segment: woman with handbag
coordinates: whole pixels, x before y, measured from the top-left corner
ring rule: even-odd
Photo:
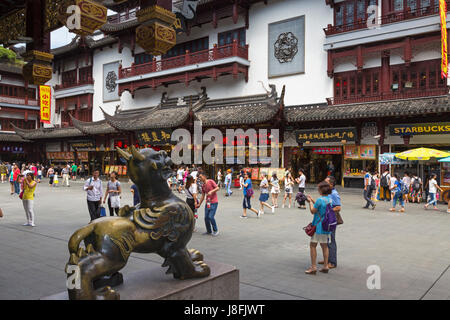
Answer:
[[[330,232],[324,231],[322,227],[322,222],[325,216],[328,204],[331,204],[332,202],[329,196],[333,190],[327,181],[321,181],[318,186],[318,192],[322,196],[315,201],[308,195],[307,199],[311,212],[314,216],[313,221],[308,226],[304,228],[306,233],[311,236],[310,245],[311,267],[304,272],[307,274],[315,275],[317,271],[316,258],[317,260],[317,243],[319,243],[322,249],[324,261],[324,267],[318,271],[324,273],[328,273],[329,269],[328,264],[328,258],[329,254],[328,243],[330,236]]]
[[[246,219],[247,217],[247,212],[246,210],[248,209],[255,213],[259,219],[260,214],[261,213],[257,210],[251,207],[251,203],[250,202],[251,198],[253,195],[252,183],[247,172],[245,172],[244,175],[244,181],[242,185],[243,187],[243,192],[244,196],[243,203],[243,215],[240,217]]]
[[[23,226],[30,226],[35,227],[35,223],[34,217],[35,219],[34,208],[34,195],[37,184],[34,180],[34,173],[27,173],[26,177],[23,181],[23,190],[21,194],[21,197],[26,215],[27,221]]]
[[[118,217],[120,205],[120,202],[121,186],[119,181],[117,179],[117,172],[113,171],[110,175],[110,180],[108,181],[106,190],[103,202],[104,205],[107,197],[108,195],[108,205],[110,216],[114,216],[114,212]]]
[[[291,208],[292,201],[292,197],[294,184],[294,180],[292,177],[291,173],[288,173],[285,179],[285,193],[283,201],[282,208],[286,207],[285,206],[286,199],[289,198],[289,208]]]

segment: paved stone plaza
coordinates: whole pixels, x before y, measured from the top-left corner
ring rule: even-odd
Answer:
[[[344,225],[339,227],[337,237],[339,266],[328,274],[307,275],[303,273],[310,265],[308,238],[301,228],[309,223],[312,217],[308,210],[292,209],[278,209],[275,214],[267,213],[258,220],[252,213],[247,220],[240,219],[242,198],[241,192],[235,189],[232,198],[225,198],[221,192],[218,211],[216,216],[220,232],[218,237],[204,236],[203,206],[200,210],[200,220],[189,246],[203,252],[207,259],[234,265],[240,269],[240,299],[450,299],[450,214],[446,214],[446,206],[439,205],[440,212],[422,210],[423,206],[412,204],[407,206],[405,214],[388,212],[388,204],[379,202],[375,211],[362,209],[363,201],[360,190],[346,190],[342,192]],[[35,206],[37,228],[24,227],[25,215],[21,202],[17,197],[9,196],[9,184],[0,184],[0,205],[6,216],[0,220],[0,299],[36,299],[66,290],[64,266],[68,260],[67,240],[76,229],[90,221],[84,193],[79,182],[72,183],[70,188],[60,187],[50,189],[46,181],[37,187]],[[127,273],[145,269],[150,264],[162,264],[162,259],[156,255],[133,254],[123,272]],[[378,265],[381,269],[381,290],[368,290],[366,284],[368,276],[366,269],[371,265]],[[128,184],[123,184],[122,205],[132,203]],[[318,193],[310,188],[310,192],[315,199]],[[253,205],[257,205],[257,196],[253,201]]]

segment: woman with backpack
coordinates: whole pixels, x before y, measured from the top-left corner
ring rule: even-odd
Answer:
[[[421,193],[422,186],[422,182],[420,178],[416,175],[415,174],[411,180],[411,202],[413,203],[415,202],[420,203],[421,201],[421,197],[422,191]]]
[[[243,215],[240,217],[246,219],[247,217],[247,212],[246,210],[248,209],[256,214],[259,219],[260,214],[261,213],[257,210],[251,207],[251,201],[250,203],[251,198],[253,195],[252,182],[247,172],[245,172],[244,175],[244,179],[243,184],[242,184],[244,197],[243,202]]]
[[[403,196],[404,195],[402,191],[404,189],[402,186],[403,184],[400,179],[398,175],[399,174],[394,174],[395,182],[394,180],[394,185],[391,189],[391,193],[394,195],[393,198],[393,205],[390,209],[391,213],[396,211],[396,207],[398,201],[401,207],[402,208],[398,211],[401,212],[405,212]]]
[[[310,245],[311,267],[305,271],[306,274],[315,275],[317,271],[317,266],[316,262],[317,258],[317,243],[319,243],[322,249],[324,265],[319,271],[323,273],[328,273],[329,269],[328,264],[329,251],[328,244],[331,232],[323,230],[322,223],[327,212],[328,204],[331,208],[332,201],[329,195],[332,193],[332,189],[329,183],[325,181],[321,181],[318,186],[318,191],[321,197],[314,201],[310,195],[307,196],[307,202],[309,203],[310,211],[314,216],[313,220],[311,224],[315,231],[310,240]]]
[[[105,204],[107,196],[108,196],[108,206],[110,214],[110,216],[114,216],[114,212],[117,216],[119,215],[120,201],[121,187],[120,183],[117,179],[117,172],[113,171],[110,175],[110,179],[107,183],[107,186],[104,198],[103,199],[103,204]]]
[[[386,169],[381,176],[380,181],[380,200],[389,201],[391,200],[390,193],[390,181],[391,177],[389,171],[389,169]]]
[[[260,188],[260,195],[259,199],[260,203],[260,211],[259,209],[260,214],[264,214],[264,206],[265,206],[271,209],[273,214],[274,212],[275,206],[270,206],[267,202],[269,198],[269,183],[267,179],[267,175],[265,173],[261,173],[262,181],[261,179]]]

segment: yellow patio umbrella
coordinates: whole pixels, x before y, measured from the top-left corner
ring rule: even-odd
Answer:
[[[448,152],[433,149],[427,148],[418,148],[414,149],[408,150],[394,155],[396,156],[394,157],[404,160],[428,160],[431,158],[442,158],[449,157],[450,153]]]

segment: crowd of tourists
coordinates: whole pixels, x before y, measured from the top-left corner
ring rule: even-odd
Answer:
[[[318,272],[326,273],[337,266],[336,230],[338,225],[342,224],[340,195],[336,189],[336,178],[331,175],[317,185],[319,197],[315,199],[305,192],[307,178],[303,169],[299,169],[294,179],[292,169],[288,168],[283,177],[278,177],[276,172],[261,172],[261,179],[259,185],[259,204],[257,208],[252,207],[251,201],[255,194],[250,174],[241,169],[237,174],[238,187],[242,194],[242,219],[246,219],[248,212],[253,212],[259,219],[265,212],[265,207],[274,214],[281,201],[281,208],[291,208],[308,209],[313,216],[312,222],[303,229],[310,238],[310,247],[311,265],[304,273],[314,276]],[[0,163],[1,183],[9,181],[11,185],[11,195],[18,195],[22,201],[26,217],[25,226],[35,226],[34,200],[36,188],[44,176],[48,177],[50,186],[58,185],[57,179],[61,176],[63,185],[70,186],[69,181],[74,180],[79,176],[84,182],[83,189],[86,193],[87,207],[91,221],[107,215],[105,205],[109,208],[109,216],[119,215],[121,204],[122,187],[116,172],[110,173],[104,191],[99,170],[94,170],[92,176],[86,179],[84,174],[87,168],[73,164],[46,167],[32,163],[20,166],[16,163]],[[199,167],[178,167],[167,181],[170,189],[186,196],[186,202],[192,210],[196,219],[198,219],[198,210],[204,202],[204,219],[206,230],[203,235],[219,236],[219,230],[215,217],[218,207],[218,192],[223,188],[225,199],[234,193],[230,190],[235,182],[232,169],[227,169],[224,175],[220,169],[212,179]],[[373,173],[366,169],[364,179],[364,198],[366,202],[365,208],[375,209],[377,201],[392,201],[391,211],[395,211],[398,204],[400,212],[405,212],[405,203],[419,203],[425,201],[425,208],[432,206],[436,209],[438,191],[442,191],[436,180],[436,174],[430,174],[423,180],[417,175],[406,173],[401,177],[386,170],[380,176],[377,172]],[[132,183],[130,190],[133,196],[133,207],[140,203],[139,189]],[[323,260],[317,262],[317,243],[322,250]],[[293,192],[297,184],[299,191]],[[0,218],[4,214],[0,208]],[[318,263],[323,266],[318,270]]]
[[[395,212],[398,204],[399,208],[398,212],[405,212],[405,204],[410,203],[425,203],[424,208],[427,209],[432,206],[434,210],[438,210],[437,203],[439,192],[443,192],[442,188],[438,185],[437,178],[437,174],[427,172],[424,179],[413,173],[405,172],[402,177],[398,173],[391,174],[388,168],[381,175],[377,172],[371,172],[367,167],[364,177],[364,198],[367,204],[362,208],[369,209],[375,209],[376,205],[376,201],[385,201],[390,202],[392,199],[392,206],[389,211]],[[450,213],[450,202],[449,207],[446,213]]]

